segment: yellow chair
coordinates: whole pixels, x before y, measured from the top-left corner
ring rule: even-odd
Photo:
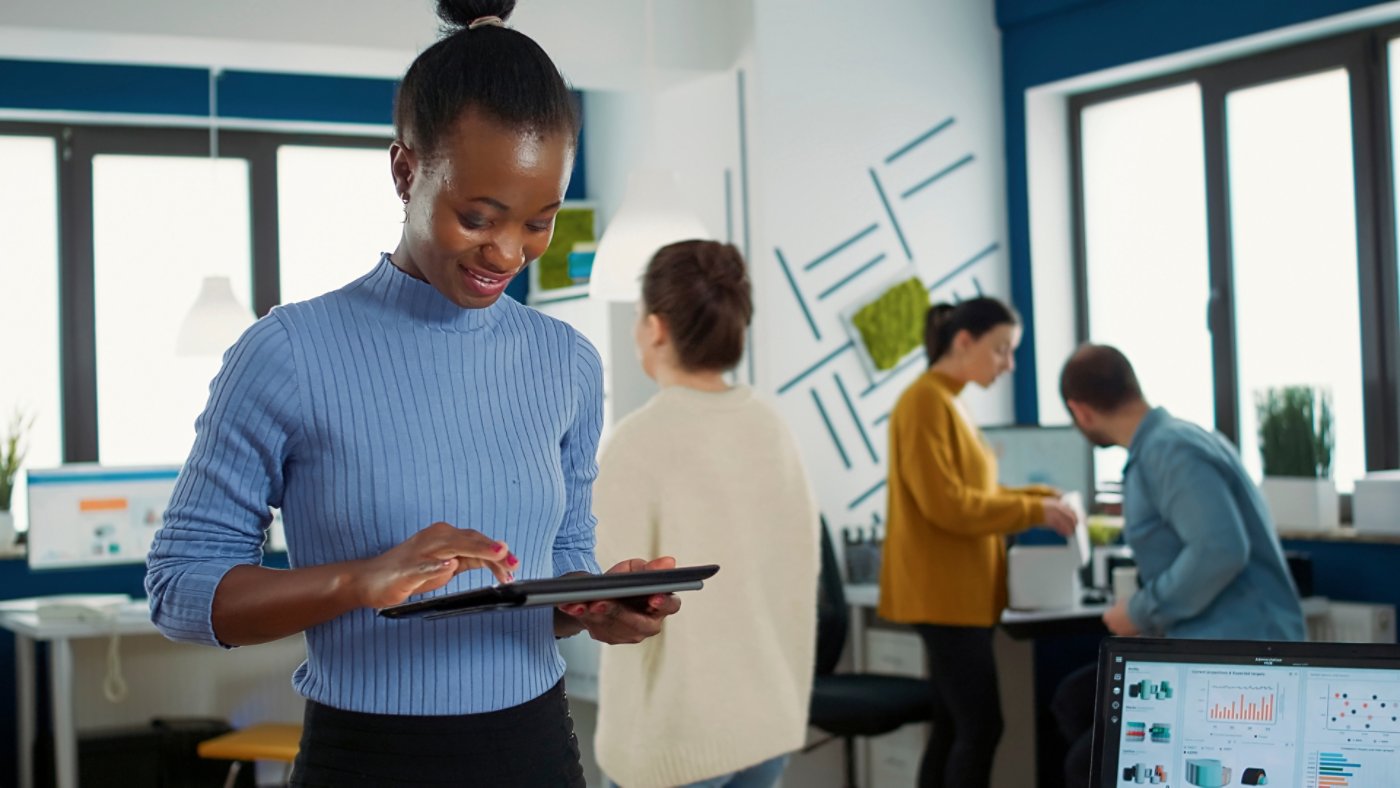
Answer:
[[[261,760],[285,763],[284,782],[290,777],[290,770],[299,750],[302,726],[297,724],[268,724],[254,725],[200,742],[196,750],[201,758],[232,761],[224,788],[231,788],[235,785],[243,762]]]

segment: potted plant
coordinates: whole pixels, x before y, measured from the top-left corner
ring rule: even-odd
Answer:
[[[0,551],[7,550],[13,546],[16,534],[11,506],[13,490],[20,468],[24,461],[27,448],[24,442],[25,435],[33,423],[33,418],[26,418],[22,411],[17,410],[13,415],[4,434],[0,436]]]
[[[1314,530],[1336,528],[1339,524],[1339,502],[1335,484],[1331,477],[1334,443],[1334,426],[1330,390],[1311,386],[1287,386],[1265,389],[1256,393],[1256,410],[1258,417],[1259,443],[1263,465],[1261,489],[1277,527]]]

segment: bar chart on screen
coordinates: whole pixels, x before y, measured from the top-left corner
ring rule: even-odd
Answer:
[[[1218,682],[1212,681],[1209,688],[1207,702],[1207,718],[1213,722],[1246,722],[1260,724],[1274,724],[1279,716],[1281,696],[1277,684]]]
[[[1383,785],[1372,781],[1373,774],[1362,774],[1360,762],[1349,754],[1337,752],[1316,752],[1308,762],[1308,788],[1331,788],[1360,787],[1364,785]]]

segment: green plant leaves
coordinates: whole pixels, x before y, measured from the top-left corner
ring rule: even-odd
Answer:
[[[1330,478],[1334,449],[1334,425],[1330,390],[1323,388],[1304,386],[1269,387],[1255,393],[1259,442],[1265,477]]]
[[[24,461],[27,448],[24,444],[24,436],[33,425],[34,417],[28,417],[18,408],[13,414],[7,429],[0,443],[0,511],[10,511],[12,494],[19,469]]]

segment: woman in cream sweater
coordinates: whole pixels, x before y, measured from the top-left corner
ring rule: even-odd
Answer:
[[[646,405],[620,422],[602,456],[594,493],[599,556],[632,555],[641,547],[723,567],[704,589],[684,598],[685,615],[672,620],[660,635],[629,649],[603,649],[596,756],[605,774],[624,788],[656,788],[693,785],[764,788],[777,782],[789,754],[803,746],[813,673],[819,557],[819,515],[792,436],[780,417],[747,387],[730,385],[723,376],[740,361],[752,308],[745,263],[732,245],[691,240],[665,247],[654,256],[644,276],[635,337],[644,370],[662,388]]]
[[[888,521],[882,561],[879,615],[889,620],[914,625],[924,642],[934,691],[933,731],[921,764],[920,787],[983,788],[988,784],[993,756],[1003,728],[991,638],[1006,602],[1005,536],[1044,523],[1063,535],[1072,532],[1077,516],[1046,487],[1011,489],[998,485],[996,460],[957,397],[969,382],[985,388],[1014,368],[1013,355],[1022,335],[1019,320],[1012,308],[992,298],[974,298],[955,305],[939,304],[931,309],[926,320],[925,343],[930,368],[901,395],[892,414],[889,428]]]

